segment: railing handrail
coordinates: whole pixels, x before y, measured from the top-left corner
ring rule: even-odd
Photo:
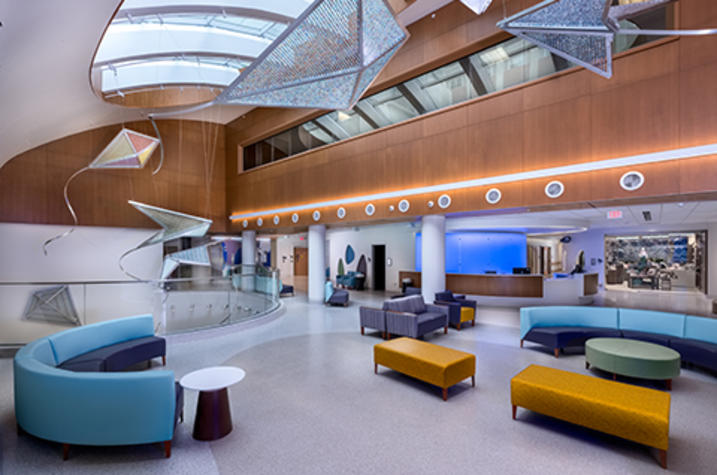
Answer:
[[[82,281],[47,281],[43,282],[39,281],[27,282],[0,282],[0,286],[26,285],[96,285],[119,284],[160,284],[178,282],[213,281],[214,280],[230,280],[230,277],[220,276],[212,276],[208,277],[176,278],[170,279],[126,280],[104,280]],[[252,274],[243,274],[242,277],[248,277],[260,274],[250,273]]]

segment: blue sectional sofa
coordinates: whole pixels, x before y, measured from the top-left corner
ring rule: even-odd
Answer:
[[[34,341],[19,350],[14,359],[14,381],[15,413],[18,429],[40,438],[62,443],[65,459],[71,445],[127,445],[163,442],[166,456],[170,456],[175,424],[180,415],[183,404],[181,388],[175,383],[173,371],[163,370],[132,372],[77,371],[60,368],[62,364],[88,352],[117,345],[126,356],[121,359],[125,362],[132,361],[132,342],[138,340],[145,341],[154,335],[153,320],[151,314],[119,319],[75,328]],[[106,369],[106,361],[95,367]]]
[[[552,307],[531,307],[521,308],[521,348],[525,340],[553,348],[556,358],[562,348],[584,345],[587,339],[595,337],[624,337],[659,344],[673,348],[681,354],[682,361],[712,370],[717,372],[717,319],[648,310],[600,307],[556,306]]]

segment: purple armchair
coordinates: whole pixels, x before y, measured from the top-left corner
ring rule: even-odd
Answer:
[[[455,295],[450,291],[444,291],[435,293],[434,304],[448,307],[449,323],[456,326],[458,330],[460,330],[461,324],[471,320],[472,325],[475,326],[475,318],[477,311],[477,302],[474,300],[469,300],[463,295]],[[464,312],[462,308],[468,308],[472,309],[472,312]],[[473,318],[468,319],[468,315]]]

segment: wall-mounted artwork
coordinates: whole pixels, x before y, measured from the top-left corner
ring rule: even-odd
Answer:
[[[58,324],[73,325],[79,326],[81,324],[73,301],[70,294],[68,286],[62,285],[60,286],[50,287],[38,290],[32,293],[23,314],[24,319]]]
[[[340,258],[339,258],[337,271],[337,275],[342,276],[345,274],[344,264],[342,259]]]
[[[351,245],[350,244],[346,246],[345,256],[346,264],[348,265],[352,263],[355,258],[355,253]]]

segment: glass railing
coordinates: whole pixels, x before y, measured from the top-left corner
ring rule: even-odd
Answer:
[[[158,280],[128,281],[34,282],[0,283],[0,346],[15,346],[75,326],[85,325],[132,315],[153,314],[156,334],[170,334],[226,326],[262,317],[278,308],[281,283],[278,270],[251,266],[239,266],[227,270],[223,276]]]

